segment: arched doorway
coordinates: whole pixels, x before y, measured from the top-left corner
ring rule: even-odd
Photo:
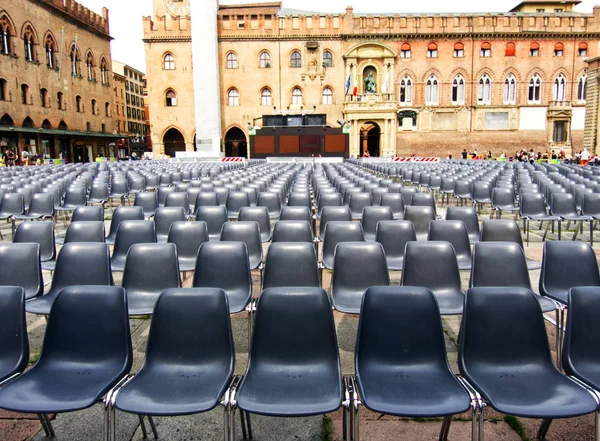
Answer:
[[[163,138],[164,150],[165,154],[171,157],[175,157],[175,152],[180,151],[185,151],[185,141],[183,136],[180,131],[174,128],[170,128],[165,134]]]
[[[8,114],[4,114],[0,119],[0,125],[7,126],[12,126],[14,125],[14,121],[13,120]]]
[[[240,128],[236,127],[231,127],[226,134],[225,139],[225,151],[226,157],[242,157],[247,158],[247,142],[246,137],[244,133]]]
[[[29,128],[35,128],[34,122],[33,121],[30,117],[26,117],[23,122],[22,125],[22,127]]]
[[[362,125],[360,131],[360,156],[366,156],[366,152],[368,152],[368,156],[373,157],[380,157],[380,140],[381,130],[378,124],[373,122],[367,122]]]

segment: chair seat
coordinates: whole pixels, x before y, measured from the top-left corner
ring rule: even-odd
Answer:
[[[61,206],[55,207],[55,210],[60,211],[74,211],[74,210],[83,205],[63,205],[65,206]]]
[[[174,366],[167,372],[159,371],[142,371],[117,394],[116,407],[123,411],[141,415],[168,416],[192,414],[208,411],[214,408],[219,404],[222,385],[227,379],[227,366],[217,369],[199,371],[197,367],[189,368],[185,366]]]
[[[447,371],[432,368],[424,369],[421,365],[410,368],[406,366],[398,367],[394,366],[370,367],[368,376],[356,377],[360,385],[362,401],[367,408],[375,412],[391,415],[424,418],[458,414],[470,409],[470,398],[454,376]]]
[[[335,295],[332,298],[332,302],[335,310],[345,313],[352,314],[359,314],[364,293],[364,290],[355,290],[343,289],[345,290],[336,289]]]
[[[388,266],[388,270],[393,271],[400,271],[403,269],[404,263],[404,257],[402,256],[396,257],[392,257],[386,256],[387,266]]]
[[[51,260],[43,262],[41,264],[42,269],[47,271],[54,272],[56,267],[56,260]]]
[[[376,238],[376,234],[373,232],[369,232],[365,231],[364,233],[364,237],[365,241],[374,242]]]
[[[49,315],[53,304],[60,290],[51,291],[46,294],[26,302],[25,307],[27,312],[35,314]]]
[[[42,218],[53,216],[50,214],[39,214],[33,213],[30,215],[31,214],[13,215],[14,219],[21,220],[27,220],[44,219]]]
[[[541,263],[535,260],[526,257],[527,268],[529,271],[541,269]]]
[[[469,233],[469,240],[471,244],[473,244],[480,241],[480,234],[477,232],[473,232],[475,233]]]
[[[464,293],[460,292],[439,291],[437,292],[433,292],[438,304],[441,315],[455,315],[462,314],[464,301]]]
[[[534,418],[569,418],[594,412],[597,407],[595,399],[584,389],[554,369],[525,368],[521,365],[517,370],[509,367],[483,366],[481,373],[469,372],[469,379],[475,387],[495,410],[503,413],[521,417]]]
[[[541,221],[557,221],[561,219],[557,216],[545,215],[529,215],[531,216],[526,216],[526,219],[530,220]]]
[[[84,409],[90,407],[100,400],[103,396],[118,379],[114,377],[122,370],[123,366],[109,366],[95,365],[93,370],[87,366],[77,365],[69,365],[65,363],[58,369],[45,366],[33,368],[14,381],[3,387],[0,391],[0,408],[18,412],[47,414],[68,412]],[[102,366],[99,370],[97,366]]]
[[[192,258],[178,257],[179,264],[179,268],[181,272],[186,271],[194,271],[195,269],[196,262],[196,258]]]
[[[535,296],[535,297],[544,313],[554,311],[558,308],[555,302],[549,298],[538,295]]]
[[[519,207],[518,206],[510,205],[498,205],[494,207],[494,209],[504,211],[519,211]]]
[[[135,292],[127,291],[128,306],[128,310],[129,316],[152,315],[154,310],[155,305],[161,293],[139,293]]]
[[[471,270],[472,266],[472,259],[468,256],[464,256],[460,255],[462,256],[457,256],[457,259],[459,270]]]
[[[111,257],[110,262],[111,270],[120,272],[124,271],[126,256],[113,256],[115,257]]]
[[[592,217],[591,216],[579,215],[561,215],[560,218],[561,220],[574,221],[591,221]]]
[[[546,289],[547,293],[547,297],[554,300],[559,302],[562,304],[567,305],[568,303],[568,290],[564,290],[556,289],[551,287],[547,287]]]

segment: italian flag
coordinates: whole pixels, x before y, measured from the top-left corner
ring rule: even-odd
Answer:
[[[354,80],[353,96],[356,96],[358,91],[358,75],[355,75]]]

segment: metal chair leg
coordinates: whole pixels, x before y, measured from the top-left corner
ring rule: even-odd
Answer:
[[[595,413],[595,441],[600,441],[600,409],[597,409]]]
[[[540,440],[545,440],[548,431],[552,422],[552,419],[544,419],[538,431],[537,435],[537,439]]]
[[[138,415],[139,420],[141,429],[142,429],[143,438],[146,439],[148,438],[147,430],[142,415]]]
[[[37,414],[38,418],[45,433],[46,437],[53,437],[50,432],[48,427],[46,423],[45,417],[41,414]]]
[[[149,423],[155,439],[157,439],[159,438],[152,416],[148,415],[147,414],[148,421]]]
[[[438,439],[441,441],[446,441],[451,423],[452,421],[452,416],[445,416],[443,420]]]
[[[245,412],[246,418],[246,423],[248,434],[249,439],[251,440],[253,439],[253,435],[251,422],[250,415],[248,412]]]
[[[246,424],[245,422],[244,411],[240,410],[239,412],[240,416],[240,419],[242,434],[243,439],[246,440],[247,438]]]

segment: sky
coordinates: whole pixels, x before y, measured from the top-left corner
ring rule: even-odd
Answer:
[[[348,5],[351,5],[356,13],[367,13],[390,12],[402,13],[433,12],[507,12],[522,0],[495,0],[492,4],[479,0],[460,0],[452,2],[445,0],[423,0],[419,2],[410,2],[394,0],[314,0],[282,0],[284,7],[288,8],[329,13],[334,12],[343,13]],[[111,44],[111,51],[113,59],[129,65],[143,72],[146,71],[144,54],[142,17],[152,15],[152,0],[78,0],[83,5],[100,14],[103,6],[109,9],[110,34],[114,39]],[[600,5],[600,0],[583,0],[576,10],[580,12],[591,12],[595,4]],[[260,2],[262,0],[221,0],[220,4],[236,4]],[[190,0],[194,2],[210,1],[212,0]]]

